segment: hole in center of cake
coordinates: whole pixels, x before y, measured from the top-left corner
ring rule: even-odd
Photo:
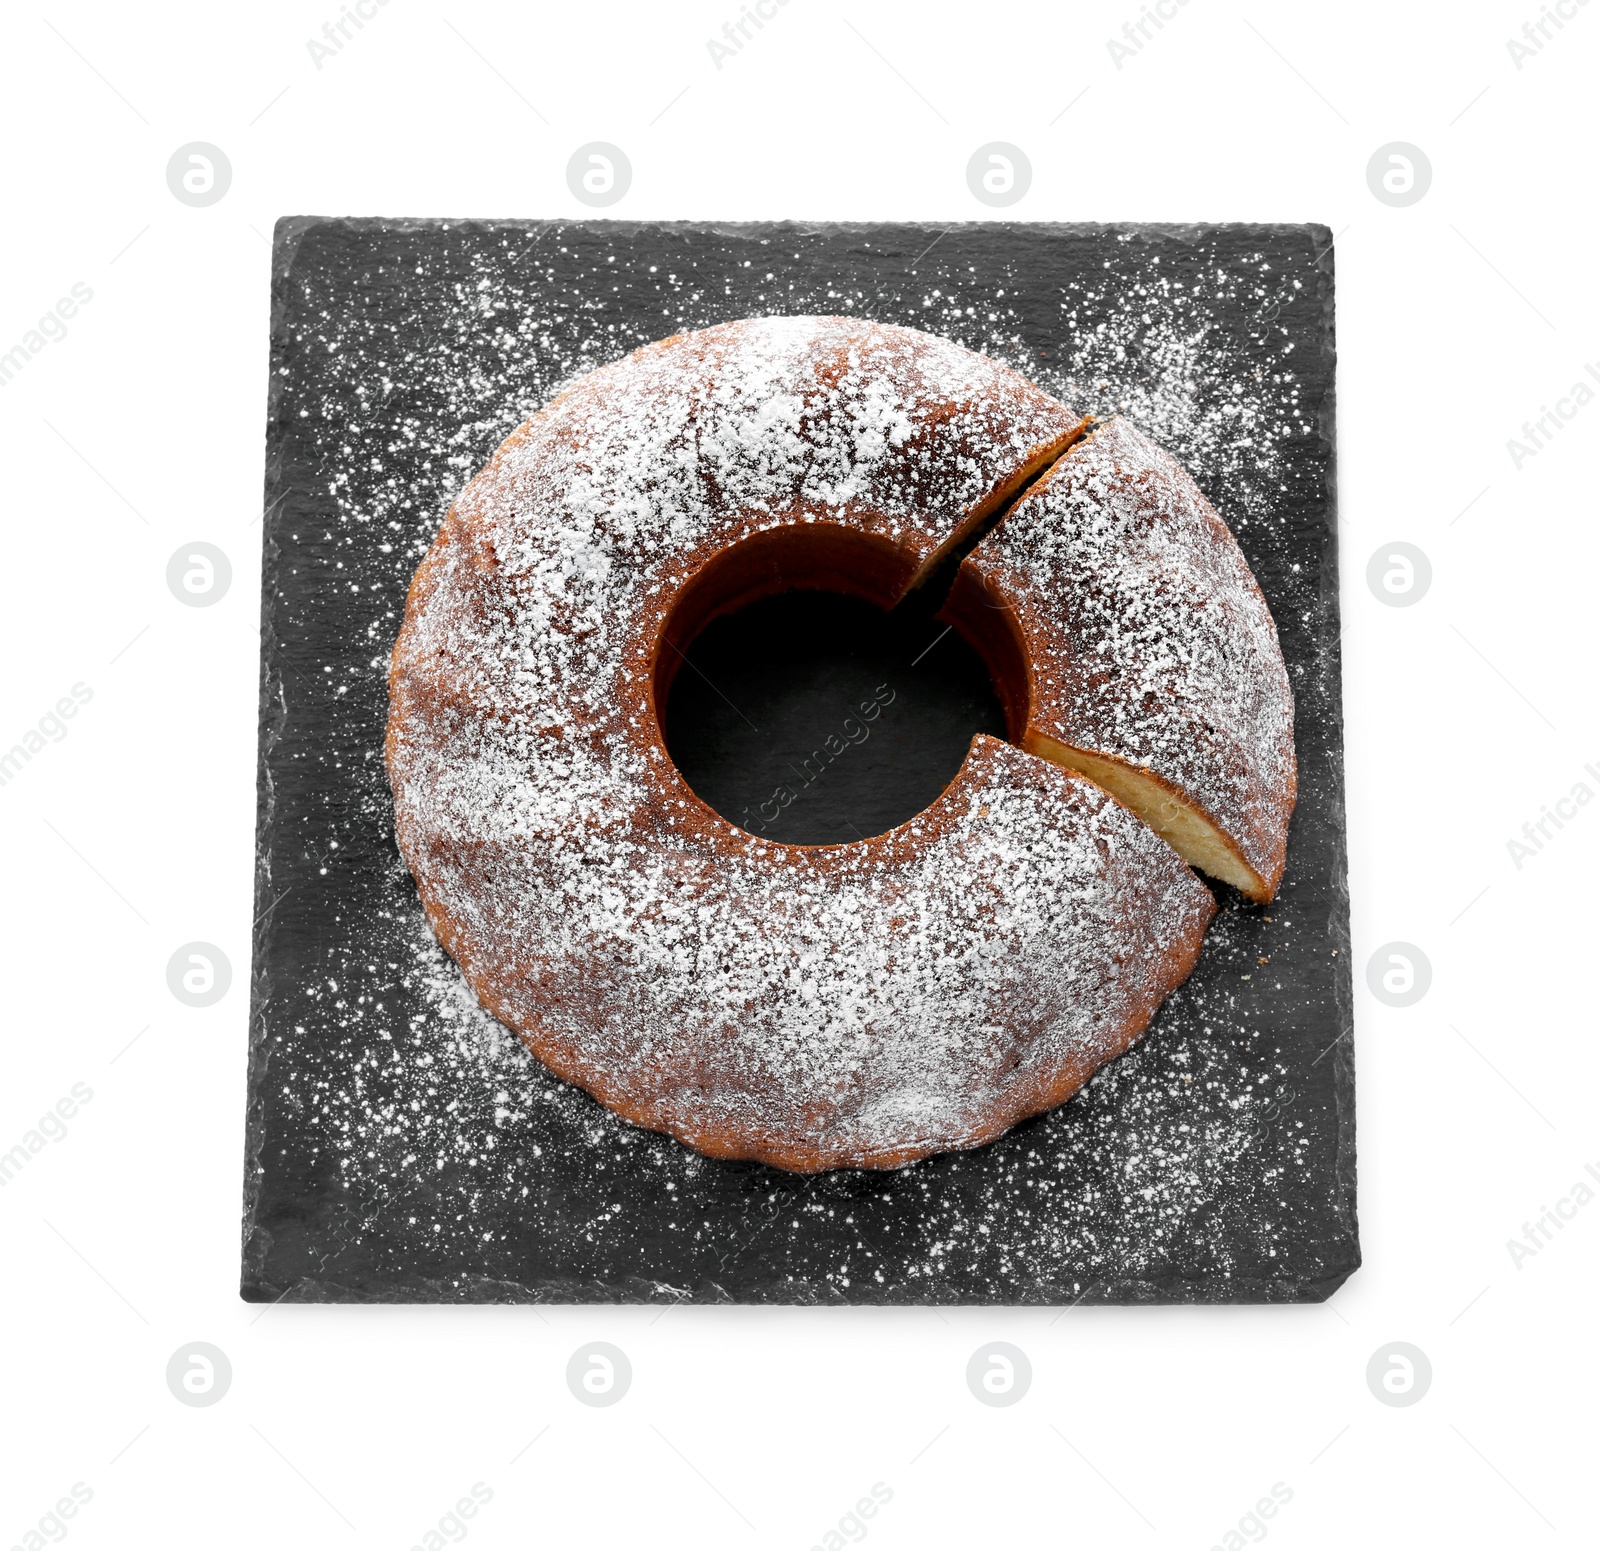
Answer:
[[[860,598],[819,590],[795,590],[765,597],[714,619],[684,648],[661,712],[663,739],[680,773],[700,798],[737,827],[775,842],[823,845],[863,840],[892,829],[928,807],[954,778],[976,733],[1006,736],[1005,716],[984,662],[958,632],[914,609],[884,610]]]

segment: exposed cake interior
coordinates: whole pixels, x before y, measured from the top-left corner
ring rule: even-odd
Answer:
[[[1021,741],[1024,749],[1094,780],[1172,846],[1191,866],[1236,888],[1253,900],[1265,902],[1273,896],[1263,880],[1244,862],[1226,836],[1216,826],[1152,775],[1116,760],[1066,744],[1030,729]]]

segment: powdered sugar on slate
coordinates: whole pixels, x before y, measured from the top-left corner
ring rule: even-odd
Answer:
[[[705,1162],[670,1140],[628,1127],[548,1073],[475,1004],[405,894],[404,868],[390,853],[393,905],[344,922],[350,937],[327,944],[328,981],[306,983],[307,1026],[286,1037],[274,1078],[303,1114],[314,1145],[337,1163],[359,1225],[408,1218],[418,1246],[463,1270],[431,1284],[437,1297],[517,1275],[515,1257],[499,1258],[506,1202],[539,1190],[538,1157],[583,1147],[594,1193],[571,1190],[562,1224],[592,1249],[587,1285],[520,1281],[514,1296],[649,1295],[637,1268],[658,1231],[699,1244],[713,1269],[697,1296],[715,1295],[719,1261],[734,1287],[750,1288],[753,1264],[772,1297],[961,1296],[986,1283],[1000,1296],[1060,1296],[1065,1265],[1084,1283],[1156,1289],[1171,1262],[1204,1260],[1215,1288],[1244,1253],[1254,1276],[1293,1227],[1275,1205],[1309,1166],[1293,1138],[1296,1085],[1269,1029],[1250,1030],[1235,985],[1264,946],[1252,924],[1226,914],[1213,929],[1205,959],[1218,969],[1189,982],[1162,1020],[1193,1032],[1185,1042],[1153,1037],[1101,1073],[1070,1106],[977,1155],[947,1155],[891,1176],[830,1175],[804,1181]],[[290,410],[310,425],[327,494],[325,525],[305,537],[349,583],[356,651],[302,667],[338,693],[378,706],[405,582],[432,539],[441,511],[491,448],[564,384],[656,337],[739,313],[855,312],[919,325],[1009,361],[1080,410],[1130,413],[1194,473],[1234,527],[1272,529],[1284,447],[1307,434],[1287,331],[1274,320],[1294,284],[1268,261],[1232,265],[1186,287],[1139,234],[1119,239],[1128,258],[1102,277],[1088,270],[1062,294],[1060,336],[1043,355],[1022,343],[1012,300],[1027,278],[981,276],[931,255],[898,282],[881,266],[869,289],[824,281],[775,240],[730,239],[727,261],[643,259],[575,247],[561,230],[468,228],[412,265],[377,265],[369,280],[403,299],[378,311],[325,303],[316,270],[290,279],[305,291],[289,334],[296,351],[316,354],[315,398],[296,387]],[[355,801],[299,823],[303,846],[331,864],[384,841],[390,806],[375,743],[342,762]],[[1253,354],[1210,320],[1225,309],[1260,320]],[[861,1225],[847,1253],[813,1251],[820,1223]],[[722,268],[750,262],[735,301]],[[744,1213],[750,1231],[729,1235],[727,1212]],[[634,299],[619,311],[608,300],[619,285]],[[1309,577],[1290,607],[1312,607]]]

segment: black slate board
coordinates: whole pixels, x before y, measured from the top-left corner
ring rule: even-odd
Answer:
[[[1333,262],[1325,227],[873,226],[295,220],[280,221],[274,247],[266,498],[256,935],[252,995],[242,1291],[247,1300],[914,1302],[1018,1303],[1317,1300],[1358,1266],[1333,471]],[[701,1159],[669,1139],[633,1129],[549,1074],[475,1007],[430,937],[396,846],[382,757],[387,661],[409,579],[452,494],[510,430],[564,379],[677,330],[763,312],[845,312],[932,329],[1010,361],[1087,412],[1124,409],[1186,463],[1237,534],[1273,608],[1296,692],[1300,787],[1283,894],[1263,911],[1229,894],[1196,971],[1132,1053],[1109,1066],[1072,1102],[984,1148],[885,1173],[843,1171],[809,1178]]]

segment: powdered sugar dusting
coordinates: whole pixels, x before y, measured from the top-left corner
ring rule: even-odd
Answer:
[[[1087,277],[1059,305],[1067,344],[1063,356],[1033,374],[1040,383],[1101,420],[1123,415],[1198,478],[1234,530],[1275,523],[1286,490],[1284,448],[1300,438],[1316,435],[1318,404],[1307,401],[1297,366],[1297,344],[1283,320],[1311,301],[1312,277],[1290,272],[1265,254],[1246,267],[1178,263],[1157,247],[1132,281],[1111,264],[1104,277]],[[1241,342],[1241,322],[1264,342],[1248,348]]]

